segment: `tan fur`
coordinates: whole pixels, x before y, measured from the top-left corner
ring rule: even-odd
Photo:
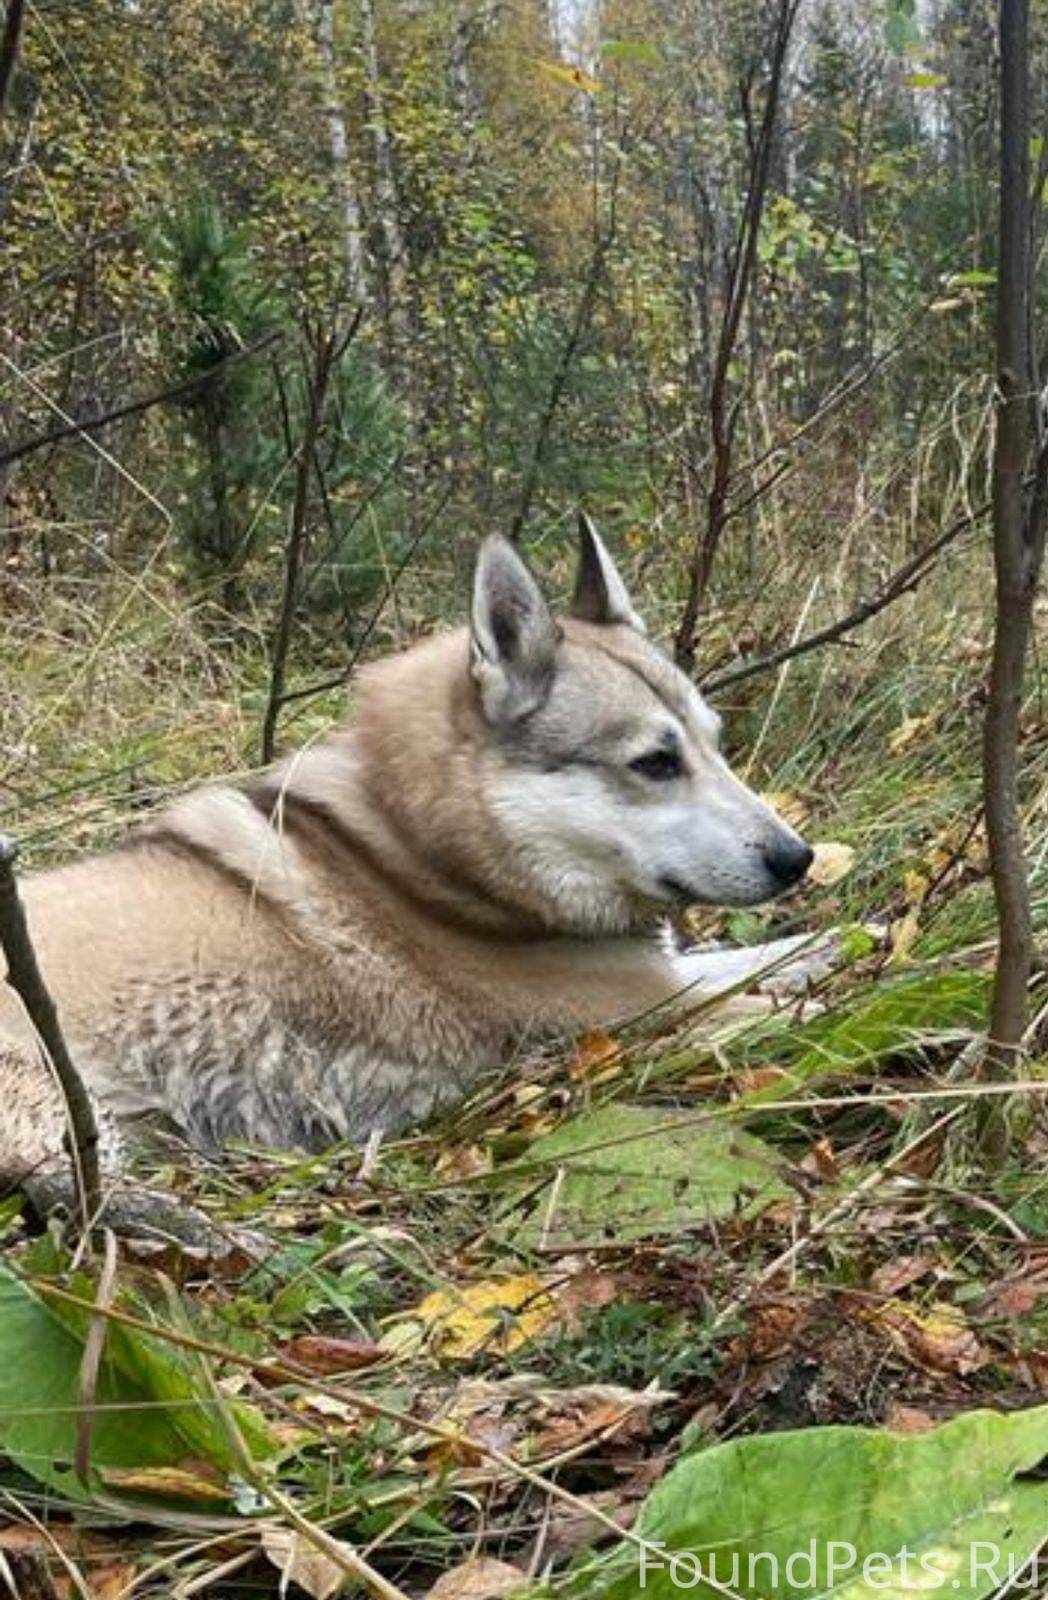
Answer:
[[[467,631],[441,637],[366,669],[351,730],[288,758],[245,793],[218,786],[181,799],[120,850],[29,879],[24,886],[31,933],[75,1058],[111,1123],[168,1122],[192,1138],[317,1146],[407,1124],[460,1095],[478,1075],[544,1038],[630,1016],[664,1001],[689,981],[652,936],[661,907],[629,884],[601,898],[598,866],[551,876],[527,829],[507,825],[506,798],[556,767],[559,750],[591,738],[593,765],[656,706],[671,706],[699,744],[706,736],[683,680],[633,626],[567,619],[558,633],[556,674],[540,712],[494,730]],[[58,1154],[64,1118],[15,998],[0,995],[1,1167],[25,1169]],[[750,797],[761,827],[781,826]]]

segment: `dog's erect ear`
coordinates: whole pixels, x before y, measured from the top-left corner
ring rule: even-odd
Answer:
[[[485,715],[492,724],[518,721],[540,707],[548,696],[553,677],[558,630],[537,582],[514,546],[507,539],[497,535],[487,538],[480,550],[475,573],[472,618],[472,674],[478,685]]]
[[[623,624],[645,633],[645,625],[632,606],[626,587],[611,557],[588,516],[580,511],[579,521],[580,558],[571,614],[579,619],[598,624]]]

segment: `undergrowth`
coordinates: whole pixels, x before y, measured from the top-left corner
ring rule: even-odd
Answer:
[[[1006,1412],[1038,1405],[1048,1386],[1048,1145],[1036,1049],[1010,1111],[1011,1155],[1000,1171],[985,1171],[973,1137],[973,1067],[986,1009],[994,926],[979,808],[980,635],[954,574],[944,574],[871,625],[861,645],[815,653],[724,696],[734,763],[813,837],[854,851],[851,867],[773,907],[694,918],[685,934],[750,942],[795,929],[845,928],[845,961],[801,1003],[693,1026],[656,1015],[619,1035],[567,1043],[482,1084],[464,1108],[367,1159],[347,1148],[321,1160],[236,1149],[220,1162],[160,1150],[141,1172],[204,1207],[231,1236],[246,1228],[268,1240],[262,1259],[121,1248],[114,1275],[72,1258],[53,1230],[35,1238],[16,1196],[2,1202],[1,1450],[0,1575],[20,1594],[276,1596],[293,1579],[308,1593],[369,1592],[388,1595],[619,1594],[620,1535],[665,1476],[726,1443],[830,1424],[865,1424],[905,1441],[984,1405]],[[254,767],[269,645],[265,618],[230,632],[208,603],[190,608],[161,564],[138,580],[114,570],[87,604],[71,581],[12,594],[0,643],[0,793],[3,821],[35,866],[107,843],[137,815],[193,782]],[[1035,681],[1024,714],[1024,795],[1038,925],[1048,901],[1048,745]],[[294,704],[282,725],[289,743],[320,736],[343,711],[338,689]],[[424,572],[409,582],[396,624],[382,621],[373,648],[390,648],[427,623]],[[711,1156],[747,1164],[716,1198],[683,1182],[658,1187],[659,1168],[703,1171]],[[135,1416],[140,1459],[106,1467],[102,1422]],[[325,679],[340,659],[305,633],[296,646],[299,683]],[[96,1416],[82,1473],[52,1471],[86,1409]],[[93,1304],[111,1321],[102,1365],[88,1378],[83,1348]],[[709,622],[708,656],[725,652],[739,621],[728,608]],[[150,1431],[168,1411],[179,1440],[166,1451]],[[466,1587],[467,1562],[488,1587]]]

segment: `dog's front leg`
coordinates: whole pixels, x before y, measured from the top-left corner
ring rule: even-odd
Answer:
[[[733,948],[720,947],[680,952],[673,950],[669,956],[683,1002],[691,997],[697,1000],[727,992],[755,987],[764,993],[787,995],[804,993],[813,982],[833,969],[840,955],[840,936],[834,929],[827,933],[803,934],[749,947]]]

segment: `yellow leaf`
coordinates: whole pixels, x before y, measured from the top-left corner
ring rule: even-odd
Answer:
[[[451,1286],[428,1295],[406,1318],[395,1323],[381,1342],[401,1354],[419,1342],[421,1336],[427,1337],[439,1356],[449,1359],[466,1359],[480,1352],[508,1354],[541,1333],[555,1318],[556,1308],[541,1279],[535,1275],[523,1275],[511,1278],[484,1281],[462,1287]]]
[[[821,842],[814,845],[814,859],[808,873],[809,881],[819,886],[825,887],[835,884],[849,873],[855,861],[855,850],[846,844],[835,842]]]
[[[600,90],[601,84],[578,67],[565,63],[544,61],[540,59],[537,64],[542,72],[554,81],[587,94],[595,94]]]
[[[224,1502],[230,1498],[230,1492],[226,1484],[193,1471],[177,1467],[145,1467],[129,1469],[115,1468],[103,1469],[101,1475],[108,1486],[137,1493],[208,1502]]]
[[[935,720],[935,713],[926,713],[915,717],[907,716],[888,738],[888,748],[891,754],[896,755],[900,754],[917,742],[930,728]]]
[[[806,800],[791,791],[765,791],[759,797],[786,821],[796,828],[802,829],[810,816],[811,807]]]
[[[913,904],[902,918],[892,924],[890,932],[891,962],[893,966],[905,964],[919,933],[920,904]]]

